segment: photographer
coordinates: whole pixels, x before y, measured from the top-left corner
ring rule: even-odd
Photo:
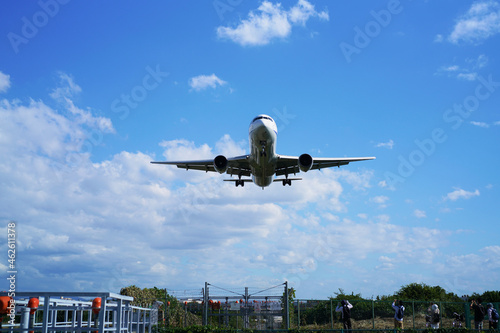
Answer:
[[[479,298],[476,300],[472,300],[470,307],[474,312],[474,317],[475,329],[482,330],[483,328],[483,321],[486,313],[485,309],[482,304],[482,300],[483,299]]]
[[[394,322],[394,328],[397,329],[404,329],[403,320],[404,315],[404,311],[405,309],[403,305],[403,301],[399,300],[400,301],[394,300],[393,304],[392,302],[392,307],[395,311]]]
[[[352,330],[351,315],[350,309],[354,306],[350,304],[348,300],[342,300],[337,306],[335,311],[337,312],[341,312],[342,316],[343,328],[347,330]]]

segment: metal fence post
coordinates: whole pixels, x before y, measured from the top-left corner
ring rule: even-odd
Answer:
[[[415,308],[414,304],[415,306],[415,302],[416,301],[412,300],[412,317],[413,325],[413,329],[415,329]]]
[[[334,299],[330,298],[330,306],[331,322],[331,328],[333,331],[334,325],[333,309],[333,300]]]
[[[375,308],[374,310],[375,306],[375,302],[372,298],[372,328],[375,329]]]
[[[21,325],[20,324],[22,331],[23,329],[23,333],[29,329],[30,317],[30,308],[26,306],[22,308],[22,312]]]

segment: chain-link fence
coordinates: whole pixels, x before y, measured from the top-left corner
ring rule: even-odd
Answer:
[[[326,300],[297,300],[293,302],[293,314],[291,318],[291,328],[310,329],[343,329],[342,314],[336,311],[340,301],[334,299]],[[350,310],[352,326],[353,330],[382,330],[394,328],[395,311],[392,306],[392,301],[366,300],[353,300],[349,301],[353,306]],[[437,302],[439,313],[439,328],[463,327],[474,328],[474,314],[470,307],[470,303],[460,302]],[[405,309],[403,322],[405,329],[423,329],[431,327],[431,303],[420,301],[403,301]],[[488,319],[486,315],[484,322],[484,329],[488,328]],[[492,303],[498,312],[500,303]],[[483,304],[485,311],[487,304]]]

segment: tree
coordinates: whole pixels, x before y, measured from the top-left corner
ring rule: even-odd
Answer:
[[[446,290],[439,286],[431,286],[424,284],[412,283],[401,287],[401,289],[395,294],[395,298],[405,300],[433,301],[436,302],[442,301],[451,302],[463,302],[456,294],[452,293],[447,293]]]
[[[165,301],[170,302],[173,307],[179,304],[178,300],[174,297],[168,294],[165,289],[161,289],[156,287],[150,288],[146,288],[142,289],[134,285],[130,285],[132,286],[125,287],[120,290],[120,294],[123,295],[134,297],[133,305],[146,306],[150,306],[154,301],[158,301],[165,302]]]
[[[498,302],[500,302],[500,291],[485,291],[481,296],[483,302],[493,303]]]

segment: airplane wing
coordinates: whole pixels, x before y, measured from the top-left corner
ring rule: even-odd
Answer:
[[[374,157],[353,157],[349,158],[313,158],[313,162],[311,170],[333,167],[338,167],[349,164],[351,162],[376,159]],[[278,158],[276,170],[276,176],[292,174],[300,173],[298,163],[299,156],[293,156],[279,155]]]
[[[214,159],[210,159],[206,160],[201,160],[179,161],[150,162],[153,164],[160,164],[175,165],[179,168],[190,170],[199,170],[207,172],[216,172],[214,165]],[[227,159],[228,165],[226,172],[227,174],[234,175],[249,176],[251,175],[251,171],[249,163],[249,155],[244,155],[240,156],[234,157]]]

